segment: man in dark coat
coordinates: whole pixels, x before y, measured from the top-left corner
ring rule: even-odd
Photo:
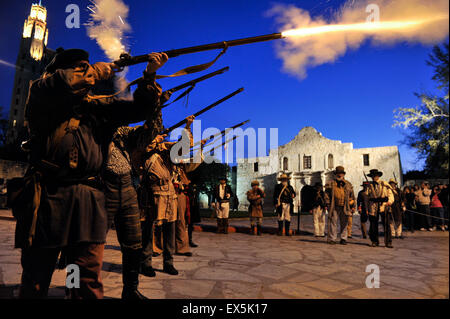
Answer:
[[[20,298],[41,298],[46,296],[59,252],[63,250],[67,264],[76,264],[80,269],[80,287],[70,289],[71,298],[103,298],[103,290],[101,271],[104,246],[107,228],[107,213],[105,207],[105,198],[98,177],[104,161],[105,150],[113,132],[117,127],[144,120],[149,106],[153,105],[159,99],[160,91],[154,86],[140,85],[134,93],[134,100],[119,98],[115,96],[93,97],[88,94],[99,81],[110,79],[114,75],[115,65],[107,63],[89,64],[87,51],[72,49],[58,53],[40,78],[31,84],[25,115],[31,135],[30,163],[34,170],[40,177],[41,196],[31,245],[23,246],[21,262],[23,269],[20,293]]]
[[[282,182],[278,184],[274,188],[273,200],[276,211],[278,215],[278,235],[282,237],[283,229],[283,224],[284,222],[285,236],[290,236],[290,227],[291,217],[293,210],[293,200],[296,196],[295,190],[293,188],[289,183],[290,178],[287,174],[283,174],[277,179]]]
[[[224,177],[219,178],[219,185],[216,186],[214,190],[212,203],[213,201],[217,215],[217,233],[221,233],[228,234],[228,222],[230,206],[230,200],[234,195],[231,188],[227,183],[227,179],[224,175]]]
[[[366,224],[368,220],[369,198],[368,190],[370,183],[371,182],[363,182],[362,187],[364,188],[358,193],[357,200],[357,205],[360,216],[361,231],[362,233],[363,238],[366,239],[367,237],[367,229]]]
[[[198,189],[196,184],[192,184],[187,190],[189,198],[190,210],[190,214],[188,220],[188,230],[189,246],[195,248],[199,246],[197,244],[193,242],[193,236],[194,224],[201,222],[200,210],[199,195]]]

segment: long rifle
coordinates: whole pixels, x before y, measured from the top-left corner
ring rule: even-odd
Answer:
[[[240,93],[245,89],[241,88],[237,90],[228,95],[221,99],[208,106],[193,114],[196,117],[202,114],[218,105],[236,95]],[[182,125],[187,123],[187,119],[185,119],[168,128],[161,132],[160,135],[167,134]]]
[[[230,130],[237,128],[246,124],[251,120],[247,120],[245,121],[244,121],[231,127],[221,131],[221,132],[215,134],[206,139],[208,141],[217,137],[223,135],[229,131]],[[193,144],[192,148],[200,144],[202,142],[200,141],[199,141]]]
[[[282,33],[273,33],[273,34],[244,38],[227,41],[219,42],[208,44],[189,47],[164,51],[168,56],[169,58],[176,57],[181,55],[212,50],[219,49],[223,49],[229,47],[248,44],[269,41],[283,38]],[[118,60],[113,62],[119,67],[124,67],[134,65],[140,63],[148,62],[148,54],[140,55],[136,56],[132,56],[126,53],[123,53]]]
[[[229,68],[228,66],[223,68],[207,74],[198,78],[192,80],[177,86],[164,92],[163,93],[163,94],[168,92],[172,93],[191,86],[195,85],[195,84],[215,76],[226,72],[230,69]]]
[[[366,180],[366,182],[370,182],[369,181],[364,171],[363,172],[364,176]]]
[[[222,147],[223,146],[224,146],[229,143],[234,141],[237,137],[238,137],[240,136],[235,136],[232,138],[227,140],[221,144],[211,149],[207,150],[208,154],[209,153],[217,149]]]

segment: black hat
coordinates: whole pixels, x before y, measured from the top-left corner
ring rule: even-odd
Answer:
[[[58,69],[63,69],[72,66],[75,62],[82,61],[89,61],[89,54],[87,51],[80,49],[70,49],[64,50],[63,48],[59,48],[56,50],[56,54],[50,63],[46,67],[45,71],[50,73],[54,72]]]
[[[360,185],[364,187],[365,186],[369,186],[370,184],[370,182],[364,181],[362,185]]]
[[[370,173],[366,176],[372,177],[376,176],[380,176],[380,178],[383,174],[382,172],[377,169],[372,169],[371,171],[370,169]]]
[[[343,166],[337,166],[334,172],[335,175],[336,173],[336,175],[341,173],[346,174],[345,170]]]
[[[226,176],[222,176],[218,178],[219,181],[223,180],[227,181],[228,180]]]

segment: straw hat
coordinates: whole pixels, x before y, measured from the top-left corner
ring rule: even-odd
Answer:
[[[286,174],[283,173],[279,178],[278,176],[278,180],[282,180],[287,179],[288,180],[292,178]]]

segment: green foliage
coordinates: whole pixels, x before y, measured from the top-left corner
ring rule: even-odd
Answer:
[[[434,75],[432,79],[437,82],[437,87],[439,90],[439,95],[432,95],[425,93],[415,93],[421,102],[420,106],[413,108],[399,108],[394,111],[394,126],[400,126],[409,130],[404,142],[407,145],[416,150],[420,158],[425,159],[425,173],[431,176],[440,177],[438,176],[448,175],[449,163],[449,55],[449,44],[446,43],[441,46],[435,46],[431,54],[427,64],[434,68]]]

